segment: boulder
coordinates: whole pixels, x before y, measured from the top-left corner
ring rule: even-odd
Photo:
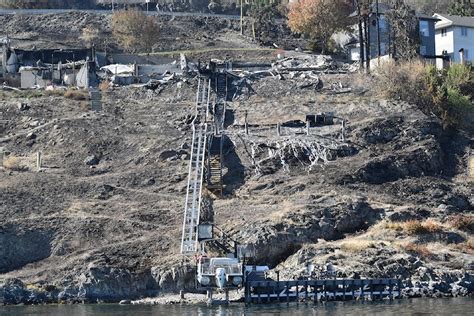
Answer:
[[[17,105],[18,110],[21,111],[26,111],[30,109],[30,107],[27,103],[19,102]]]
[[[173,157],[176,158],[178,153],[174,150],[166,150],[162,152],[161,152],[159,156],[160,159],[163,160],[168,160]]]
[[[84,161],[85,164],[89,166],[99,165],[100,159],[95,155],[91,155],[87,157],[86,158]]]

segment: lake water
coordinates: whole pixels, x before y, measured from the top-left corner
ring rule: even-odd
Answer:
[[[438,315],[474,315],[474,298],[450,298],[448,299],[409,299],[381,302],[330,302],[316,306],[301,304],[259,305],[254,305],[247,307],[243,304],[232,304],[228,306],[217,306],[209,307],[205,306],[165,305],[118,305],[114,304],[94,305],[58,305],[36,306],[8,306],[0,307],[0,316],[12,315],[19,316],[33,315],[56,316],[125,316],[164,315],[168,316],[183,315],[195,315],[199,316],[210,315],[214,316],[237,315],[337,315]]]

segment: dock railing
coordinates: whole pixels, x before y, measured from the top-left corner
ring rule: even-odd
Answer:
[[[307,280],[275,281],[272,280],[248,281],[245,284],[245,303],[252,303],[288,302],[292,301],[316,302],[330,300],[367,299],[376,300],[400,298],[402,285],[399,279],[389,279],[341,279]]]

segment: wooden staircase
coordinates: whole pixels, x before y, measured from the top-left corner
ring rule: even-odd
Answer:
[[[207,189],[218,196],[222,196],[223,192],[223,182],[222,178],[223,174],[222,170],[223,168],[223,153],[224,131],[224,124],[226,107],[227,91],[227,75],[225,71],[216,73],[214,80],[214,85],[216,93],[216,100],[213,111],[214,133],[208,149],[208,159],[206,173],[207,185]]]

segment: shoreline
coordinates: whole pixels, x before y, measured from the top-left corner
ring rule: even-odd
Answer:
[[[198,293],[184,293],[183,297],[178,293],[164,293],[159,295],[140,298],[123,298],[117,299],[83,298],[77,297],[64,300],[59,299],[52,293],[40,293],[30,290],[28,294],[17,298],[16,302],[8,300],[11,296],[11,291],[0,286],[0,306],[42,305],[70,305],[107,304],[130,305],[203,305],[221,305],[244,304],[244,296],[243,289],[229,292],[229,302],[225,302],[225,295],[222,291],[213,293],[212,304],[208,299],[206,294]],[[336,299],[323,299],[318,302],[370,301],[387,301],[420,298],[437,299],[463,297],[474,297],[473,283],[469,281],[465,286],[456,285],[452,285],[451,290],[446,292],[436,289],[436,285],[420,284],[416,286],[403,288],[401,292],[401,296],[390,299],[386,298],[380,299],[374,298],[360,299],[358,298],[346,300]],[[283,302],[255,303],[249,305],[265,305],[278,304]],[[302,298],[297,301],[290,301],[292,303],[305,302]]]

